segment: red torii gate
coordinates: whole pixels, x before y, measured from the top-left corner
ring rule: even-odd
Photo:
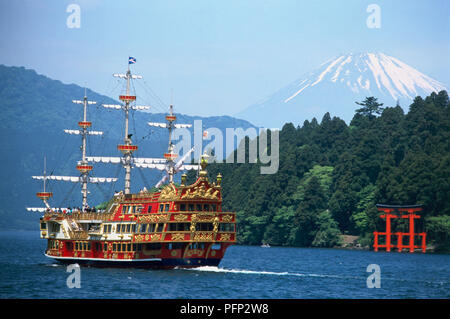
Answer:
[[[379,217],[385,219],[386,219],[386,232],[374,232],[374,249],[376,252],[380,248],[385,248],[389,252],[393,248],[397,248],[400,253],[404,248],[408,248],[410,252],[414,252],[414,248],[421,248],[424,254],[426,250],[426,232],[418,233],[414,233],[414,220],[420,218],[420,216],[414,213],[422,211],[422,205],[392,205],[376,204],[378,211],[385,213]],[[402,232],[398,232],[392,233],[391,228],[391,219],[396,218],[409,219],[409,232],[404,233]],[[422,240],[421,245],[415,245],[415,236],[421,236]],[[384,244],[379,244],[379,235],[384,235],[386,239]],[[391,238],[392,234],[397,236],[397,244],[393,246]],[[409,236],[409,242],[405,246],[403,243],[403,236]]]

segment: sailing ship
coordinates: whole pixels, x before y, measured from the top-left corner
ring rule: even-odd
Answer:
[[[83,120],[78,122],[79,130],[64,130],[69,134],[82,135],[81,159],[76,166],[80,176],[65,176],[47,175],[44,162],[44,175],[32,177],[43,181],[43,190],[36,194],[43,202],[45,207],[28,207],[28,211],[37,211],[44,214],[40,219],[40,237],[48,240],[45,256],[64,263],[74,263],[98,266],[115,266],[161,268],[215,266],[219,264],[229,246],[236,242],[236,213],[222,211],[222,200],[221,187],[222,177],[220,172],[214,182],[209,181],[207,171],[208,157],[205,153],[200,157],[199,164],[183,164],[193,150],[188,151],[178,162],[171,137],[174,129],[191,127],[191,124],[178,124],[171,104],[165,123],[148,122],[149,126],[169,129],[169,142],[167,152],[163,154],[163,158],[145,158],[132,156],[139,146],[132,142],[129,132],[129,111],[148,109],[148,106],[135,105],[136,97],[130,93],[130,82],[143,76],[131,74],[130,65],[135,63],[135,58],[129,58],[128,71],[124,74],[113,74],[113,76],[126,81],[126,93],[119,96],[120,105],[102,104],[105,108],[121,110],[125,113],[124,143],[117,146],[122,155],[118,157],[88,156],[86,152],[87,135],[102,135],[102,132],[90,130],[92,123],[87,118],[87,107],[97,103],[87,99],[86,92],[83,100],[73,100],[74,103],[84,105]],[[122,165],[125,170],[124,191],[114,192],[105,209],[91,209],[88,203],[88,185],[92,183],[116,182],[118,178],[100,177],[92,177],[93,164],[98,162]],[[48,180],[75,182],[81,184],[82,204],[81,209],[60,208],[56,209],[50,205],[49,201],[53,194],[47,190],[46,184]],[[155,186],[156,191],[150,191],[145,188],[137,193],[131,193],[131,167],[163,170],[164,176]],[[174,182],[174,174],[188,170],[197,170],[197,180],[192,184],[187,184],[187,173],[182,173],[180,185]]]

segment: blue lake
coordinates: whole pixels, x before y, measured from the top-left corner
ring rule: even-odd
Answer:
[[[81,288],[68,288],[66,282],[69,275],[65,266],[43,256],[47,241],[39,238],[39,232],[31,231],[0,231],[0,298],[135,298],[204,298],[208,299],[273,298],[299,299],[346,298],[450,298],[450,256],[438,254],[406,253],[326,249],[276,247],[266,248],[251,246],[233,246],[229,248],[219,267],[203,267],[194,269],[154,270],[81,267]],[[380,268],[380,288],[367,288],[367,279],[372,273],[366,271],[369,264],[377,264]]]

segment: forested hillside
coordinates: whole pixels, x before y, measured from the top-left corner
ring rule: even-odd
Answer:
[[[223,187],[224,209],[238,212],[239,230],[239,243],[258,244],[265,242],[275,245],[330,247],[339,243],[340,234],[358,235],[362,246],[371,246],[373,238],[372,231],[384,229],[384,223],[378,216],[375,204],[424,204],[424,211],[417,227],[428,232],[428,243],[436,245],[437,250],[449,251],[450,217],[450,114],[448,93],[442,90],[439,94],[433,93],[425,99],[417,96],[406,115],[399,105],[392,107],[384,107],[371,97],[359,102],[360,106],[349,125],[342,120],[326,113],[319,123],[316,119],[305,121],[301,128],[286,123],[280,132],[280,166],[277,174],[261,176],[259,164],[210,164],[208,169],[212,179],[220,172],[223,176]],[[394,226],[401,230],[408,226],[401,221],[396,219]]]

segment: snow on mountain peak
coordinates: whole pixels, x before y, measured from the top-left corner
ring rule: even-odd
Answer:
[[[433,92],[438,92],[446,89],[444,85],[397,59],[380,52],[376,53],[365,52],[340,55],[321,64],[319,68],[307,74],[271,95],[262,101],[249,107],[237,115],[255,124],[268,127],[290,121],[301,123],[305,119],[322,116],[325,112],[329,112],[346,120],[350,120],[354,114],[355,106],[355,101],[360,101],[369,96],[374,96],[387,106],[401,102],[402,107],[407,107],[416,96],[426,96]]]
[[[394,100],[404,97],[412,99],[419,94],[419,88],[428,93],[445,89],[443,84],[423,74],[397,59],[389,56],[383,53],[364,53],[354,54],[349,54],[340,56],[322,65],[317,71],[310,73],[306,80],[302,80],[302,87],[284,100],[287,103],[308,87],[312,87],[324,81],[330,81],[336,83],[344,83],[353,91],[357,93],[367,91],[367,94],[372,94],[371,87],[376,87],[385,94],[389,94]]]

